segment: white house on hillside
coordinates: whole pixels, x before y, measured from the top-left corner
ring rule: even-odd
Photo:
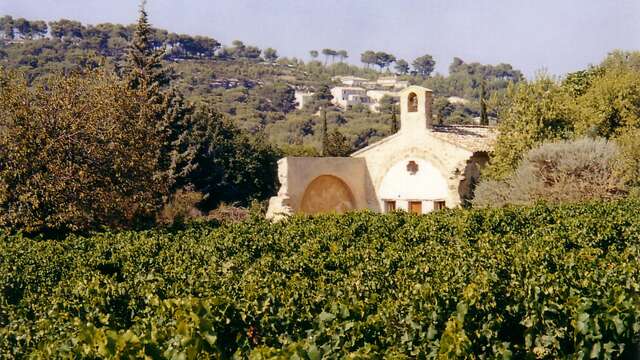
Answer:
[[[363,104],[368,105],[370,102],[370,100],[365,89],[358,87],[335,87],[330,90],[333,98],[332,102],[336,105],[346,109],[350,106],[359,104]]]
[[[379,102],[385,96],[398,97],[401,90],[409,86],[408,81],[401,81],[395,76],[391,76],[381,77],[376,80],[372,81],[362,78],[351,76],[336,76],[331,80],[341,82],[344,86],[340,86],[334,87],[331,91],[334,98],[332,102],[336,105],[345,109],[351,106],[360,104],[368,106],[371,111],[375,112],[379,112]]]
[[[342,83],[343,85],[353,87],[362,85],[368,81],[368,79],[352,76],[336,76],[332,78],[332,81],[336,81]]]
[[[377,79],[376,84],[380,87],[385,88],[389,88],[397,90],[401,90],[409,86],[409,82],[408,81],[404,81],[398,80],[399,79],[395,76],[389,76],[387,77],[381,77]]]
[[[303,91],[295,91],[295,93],[296,107],[298,109],[302,109],[307,103],[311,101],[314,94],[315,93]]]
[[[370,106],[370,110],[373,112],[380,112],[380,101],[386,96],[393,97],[396,101],[399,100],[399,93],[394,91],[384,90],[368,90],[366,94],[371,99]]]

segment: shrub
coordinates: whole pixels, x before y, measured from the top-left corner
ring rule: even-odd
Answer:
[[[513,173],[524,156],[531,149],[539,146],[545,141],[551,141],[570,138],[573,131],[573,119],[575,115],[575,110],[569,97],[556,81],[546,76],[542,76],[531,82],[522,82],[509,87],[506,97],[506,103],[498,113],[500,121],[498,126],[499,132],[492,161],[486,170],[484,175],[496,180],[503,180]]]
[[[203,199],[203,194],[198,192],[187,189],[178,189],[171,197],[171,198],[164,206],[158,217],[158,223],[166,225],[182,225],[192,220],[202,217],[202,212],[196,207]]]
[[[625,194],[623,180],[614,172],[619,151],[618,146],[613,142],[602,139],[592,139],[584,138],[578,140],[547,143],[538,148],[529,151],[513,175],[503,181],[486,180],[480,183],[476,189],[473,204],[477,206],[503,206],[507,204],[531,204],[539,200],[554,202],[571,202],[598,199],[612,199]]]
[[[616,164],[616,174],[631,188],[636,189],[640,189],[640,129],[630,129],[616,139],[616,143],[620,149],[619,155]]]
[[[583,95],[576,100],[580,113],[575,124],[576,132],[580,134],[591,134],[609,138],[623,134],[630,129],[640,127],[640,71],[632,69],[626,66],[608,68],[594,79]]]
[[[207,218],[210,220],[216,220],[219,222],[239,222],[249,219],[250,211],[246,208],[222,203],[215,209],[209,212]]]
[[[73,74],[69,76],[52,76],[41,86],[30,88],[18,74],[0,71],[0,225],[29,232],[52,231],[82,231],[104,226],[118,228],[131,226],[154,217],[166,191],[165,179],[155,175],[162,138],[156,131],[152,111],[146,104],[144,93],[131,90],[116,77],[100,71]]]
[[[353,150],[349,141],[339,130],[335,129],[327,135],[326,149],[326,156],[345,157],[349,155]]]
[[[548,77],[542,77],[530,82],[522,82],[510,87],[505,97],[501,98],[498,115],[500,132],[496,144],[493,160],[484,175],[494,180],[503,180],[512,175],[520,161],[528,150],[539,146],[544,142],[576,138],[581,136],[600,137],[614,139],[640,127],[640,73],[637,65],[639,56],[637,52],[623,52],[617,51],[610,54],[600,65],[570,74],[560,83]]]

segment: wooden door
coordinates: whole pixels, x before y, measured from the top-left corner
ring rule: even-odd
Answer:
[[[385,201],[385,212],[387,212],[387,213],[396,211],[396,202],[394,201]]]
[[[411,213],[418,214],[422,214],[422,202],[420,201],[411,201],[409,204],[409,209]]]

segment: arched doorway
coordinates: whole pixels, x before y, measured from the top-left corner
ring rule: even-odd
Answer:
[[[346,183],[337,177],[329,175],[323,175],[314,179],[307,187],[304,193],[300,209],[304,213],[311,214],[331,212],[343,213],[355,209],[355,201],[352,192]]]
[[[390,168],[383,179],[378,192],[382,207],[386,211],[391,211],[399,209],[417,213],[425,213],[445,207],[448,196],[448,187],[446,179],[437,168],[433,166],[430,162],[420,159],[407,159],[397,163]]]

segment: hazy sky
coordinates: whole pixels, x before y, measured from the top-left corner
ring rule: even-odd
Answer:
[[[308,50],[325,48],[346,49],[352,62],[359,62],[359,53],[369,49],[386,51],[408,60],[427,53],[436,57],[438,71],[445,72],[453,57],[457,56],[468,62],[496,63],[507,62],[522,70],[529,76],[542,69],[558,75],[598,62],[612,49],[640,50],[640,0],[326,0],[149,0],[147,8],[153,25],[175,32],[210,36],[226,44],[237,38],[251,45],[276,48],[282,56],[308,58]],[[136,20],[138,0],[0,0],[0,13],[24,18],[52,20],[65,17],[93,24],[103,22],[130,23]]]

